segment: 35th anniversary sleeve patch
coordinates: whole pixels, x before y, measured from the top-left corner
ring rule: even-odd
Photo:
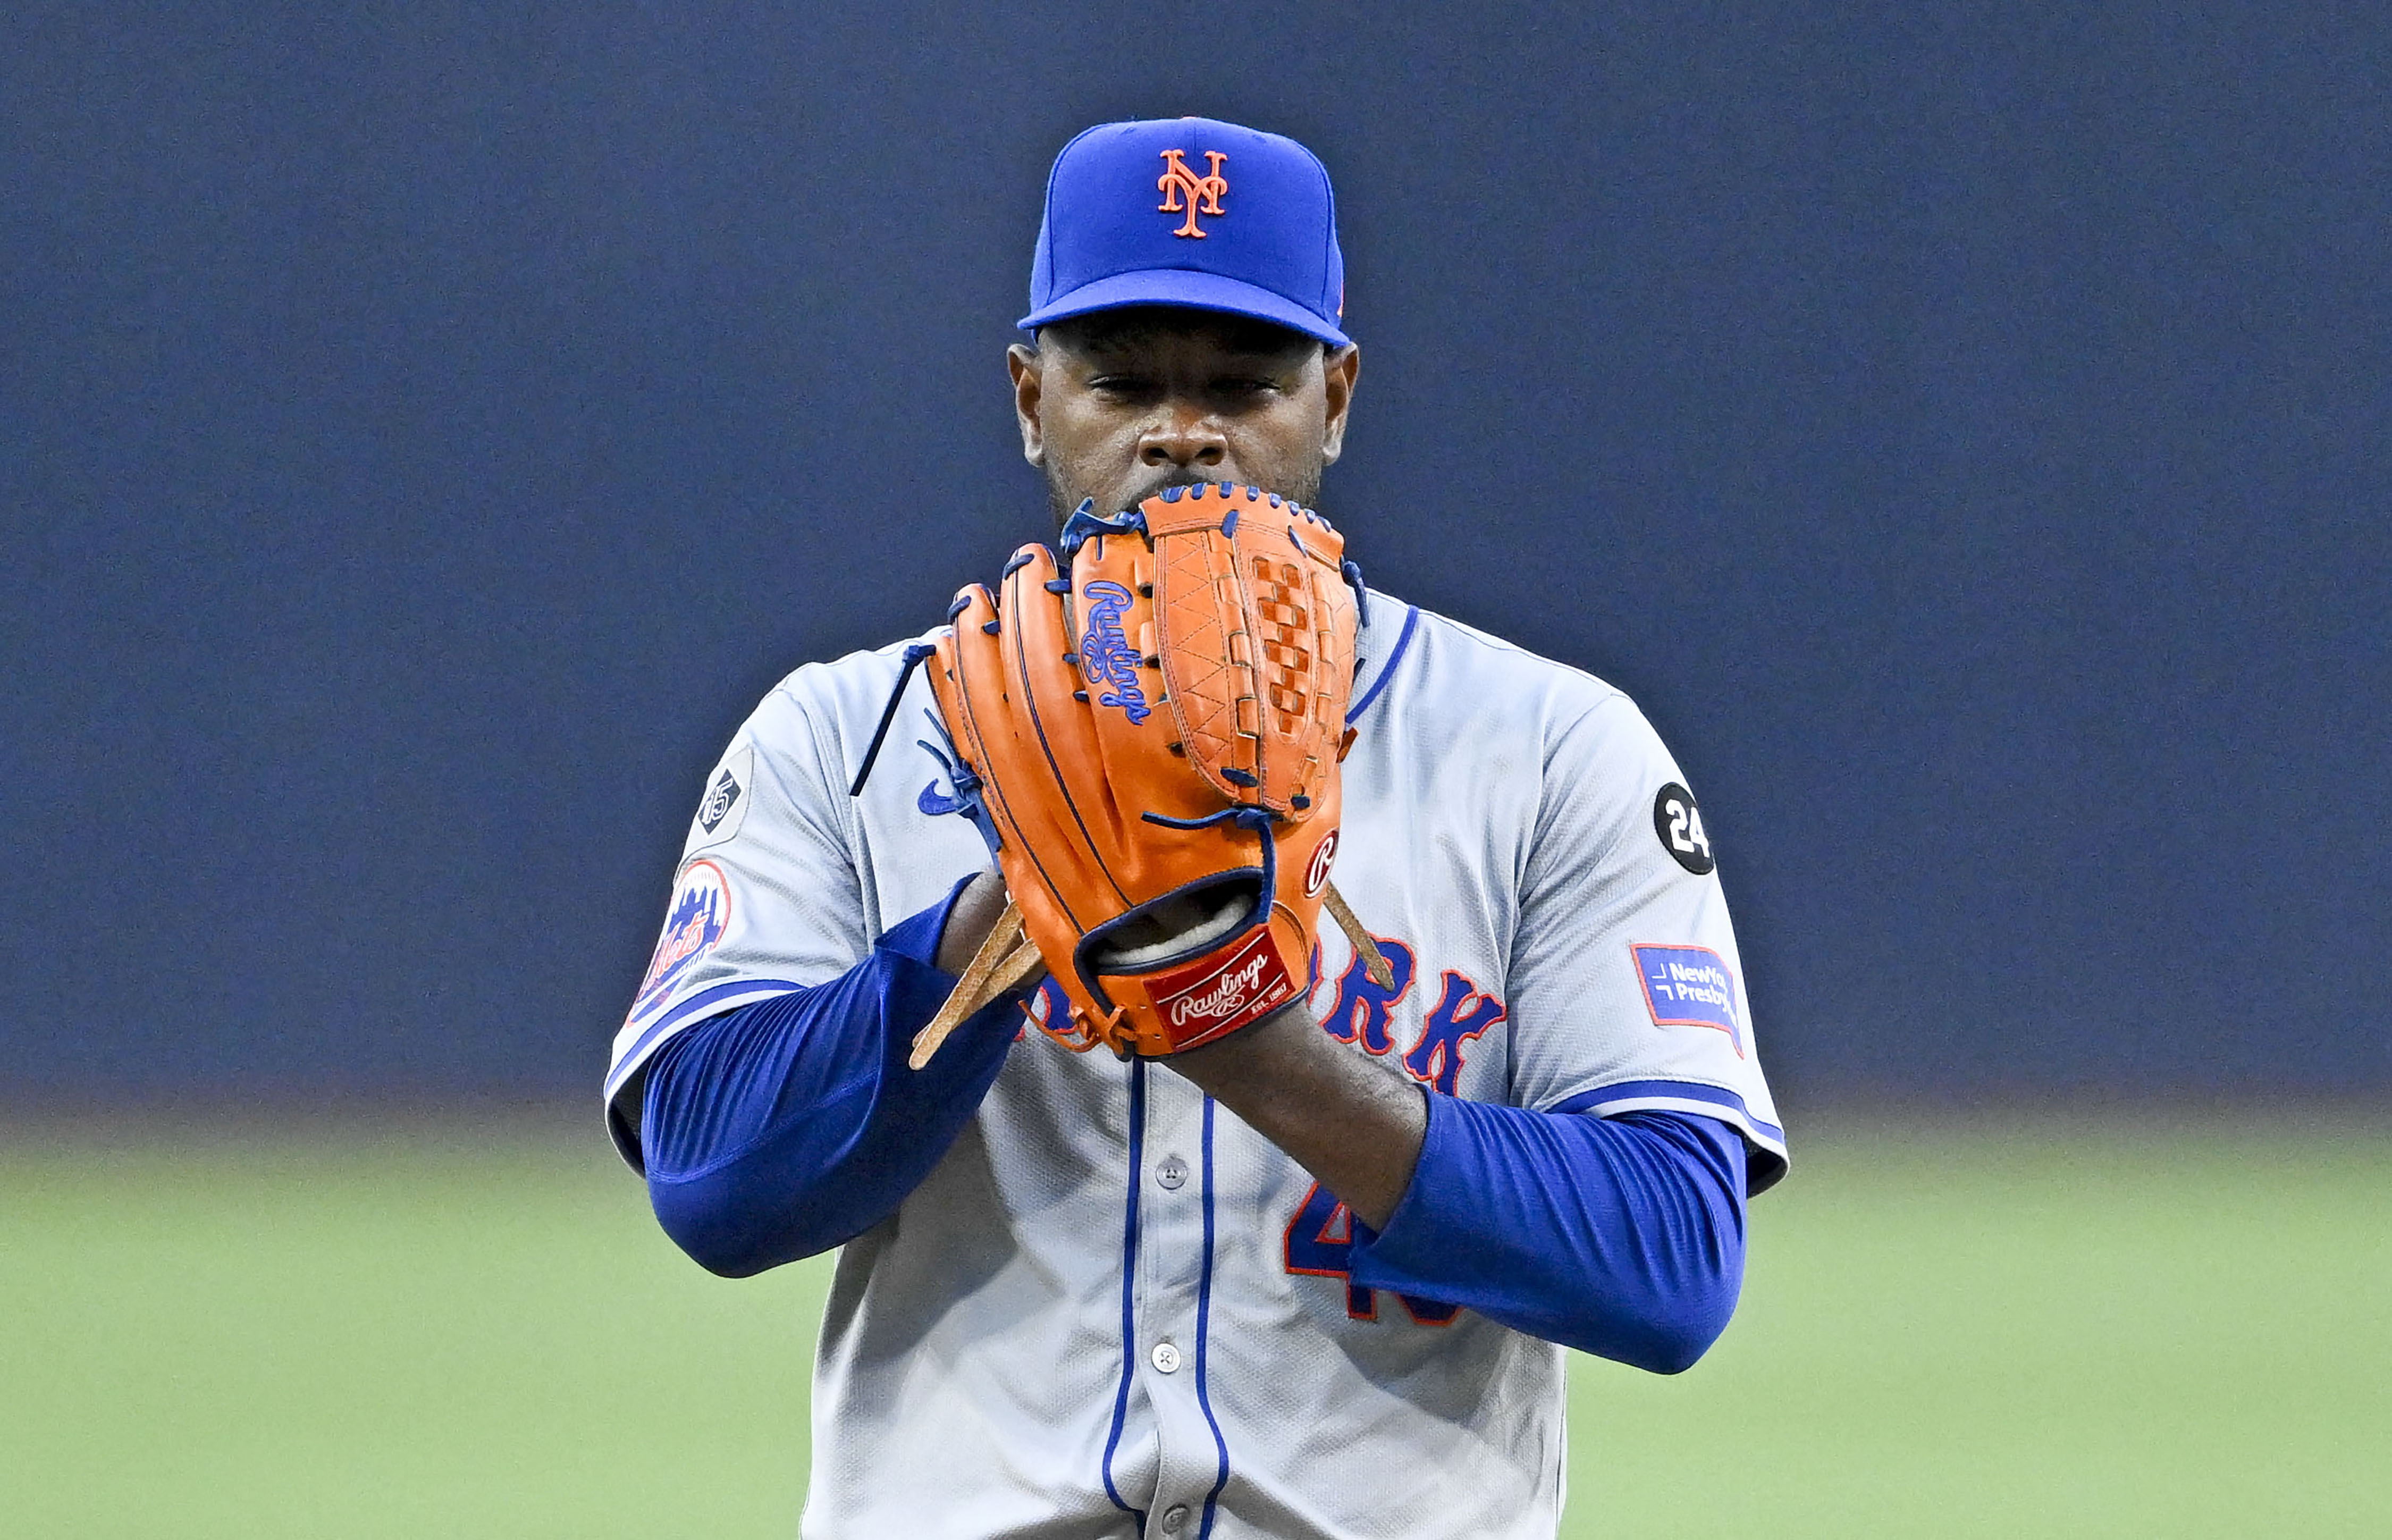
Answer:
[[[729,754],[709,778],[695,820],[696,832],[693,849],[721,843],[736,835],[752,800],[754,750],[751,745],[741,745]]]

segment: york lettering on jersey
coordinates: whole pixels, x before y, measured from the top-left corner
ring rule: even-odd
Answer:
[[[1454,970],[1445,970],[1439,1002],[1429,1013],[1420,1038],[1403,1059],[1404,1069],[1415,1078],[1448,1095],[1455,1094],[1463,1063],[1463,1044],[1506,1018],[1506,1008],[1491,996],[1480,992],[1474,981]]]
[[[1338,981],[1334,1001],[1320,1023],[1330,1037],[1358,1045],[1373,1055],[1386,1055],[1394,1047],[1391,1025],[1394,1010],[1410,991],[1417,971],[1413,949],[1399,940],[1372,935],[1393,972],[1394,987],[1383,990],[1370,979],[1358,955],[1350,960]],[[1319,974],[1318,948],[1313,971]]]

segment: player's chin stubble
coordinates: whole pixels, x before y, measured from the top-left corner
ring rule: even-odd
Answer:
[[[1050,512],[1059,530],[1084,501],[1095,496],[1100,513],[1111,515],[1124,510],[1104,507],[1104,496],[1090,492],[1050,462],[1044,466],[1050,498]],[[1300,471],[1263,481],[1264,489],[1307,508],[1315,507],[1326,461],[1317,454]],[[1176,471],[1156,481],[1146,483],[1127,502],[1130,506],[1170,487],[1201,485],[1222,478],[1192,471]]]

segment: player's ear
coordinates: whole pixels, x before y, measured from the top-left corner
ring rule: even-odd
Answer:
[[[1008,348],[1008,366],[1013,386],[1015,407],[1024,457],[1031,464],[1043,466],[1044,456],[1042,355],[1037,345],[1016,343]]]
[[[1322,454],[1323,464],[1334,463],[1342,452],[1342,442],[1352,398],[1358,377],[1359,346],[1351,343],[1327,352],[1322,359],[1325,417]]]

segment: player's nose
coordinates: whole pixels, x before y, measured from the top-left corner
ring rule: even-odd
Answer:
[[[1227,457],[1226,440],[1217,423],[1202,411],[1172,403],[1140,437],[1139,451],[1140,463],[1153,468],[1170,465],[1184,469],[1210,469],[1221,465]]]

